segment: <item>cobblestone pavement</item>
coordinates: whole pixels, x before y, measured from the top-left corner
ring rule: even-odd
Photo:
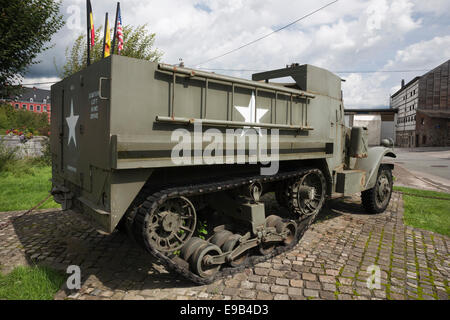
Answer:
[[[97,232],[78,214],[56,210],[39,211],[19,219],[0,232],[0,266],[3,272],[7,272],[17,265],[37,263],[48,265],[65,271],[68,265],[75,264],[81,266],[82,278],[82,288],[76,292],[61,289],[55,299],[277,299],[450,299],[449,280],[450,263],[449,256],[450,238],[427,231],[416,229],[403,224],[403,202],[400,194],[394,193],[389,208],[384,213],[376,215],[363,214],[359,199],[355,198],[331,202],[293,250],[239,273],[206,286],[196,286],[177,275],[168,272],[154,259],[119,232],[108,235]],[[381,289],[369,290],[366,283],[369,273],[367,268],[375,264],[381,268]],[[12,216],[20,214],[19,212],[0,213],[0,224]],[[277,209],[272,201],[268,211]]]

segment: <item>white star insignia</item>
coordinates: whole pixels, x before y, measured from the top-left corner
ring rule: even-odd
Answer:
[[[76,133],[75,129],[79,116],[80,115],[74,115],[73,112],[73,100],[71,100],[71,113],[69,117],[66,117],[66,121],[68,125],[69,129],[68,146],[73,138],[73,140],[76,147]]]
[[[235,106],[235,107],[244,118],[246,123],[260,123],[261,118],[269,111],[266,109],[260,108],[256,108],[254,91],[252,94],[248,107],[239,106]],[[259,132],[259,136],[261,133],[260,128],[257,128]],[[250,128],[248,127],[243,127],[246,128]],[[243,133],[246,131],[245,129]]]

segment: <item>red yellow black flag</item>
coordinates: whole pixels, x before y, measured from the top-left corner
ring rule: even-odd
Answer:
[[[90,36],[90,43],[91,47],[93,47],[95,43],[95,30],[93,16],[92,8],[90,0],[87,0],[88,12],[88,19],[89,17],[88,25]]]
[[[104,44],[103,57],[107,57],[110,56],[111,52],[111,44],[110,27],[108,17],[108,13],[106,13],[105,22]]]

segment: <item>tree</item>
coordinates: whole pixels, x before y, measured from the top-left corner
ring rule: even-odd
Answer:
[[[30,65],[39,63],[36,59],[38,54],[51,48],[45,44],[50,41],[52,37],[64,24],[63,18],[59,11],[61,3],[55,0],[10,0],[2,2],[0,9],[0,95],[6,96],[14,92],[19,87],[12,85],[13,82],[24,76]]]
[[[153,49],[155,38],[155,33],[149,33],[146,29],[146,25],[134,27],[127,25],[123,27],[124,48],[121,52],[121,55],[151,61],[158,62],[163,54],[159,49]],[[69,76],[85,68],[87,63],[87,54],[86,35],[82,33],[75,41],[71,49],[66,48],[66,64],[63,66],[61,71],[58,70],[59,76],[62,78]],[[95,44],[90,53],[92,61],[97,61],[102,59],[103,45],[103,27],[101,26],[95,30]],[[117,38],[116,41],[116,49],[115,53],[117,53]]]
[[[38,135],[47,135],[50,129],[48,119],[48,114],[44,112],[42,113],[36,113],[31,111],[23,110],[15,110],[13,106],[9,104],[0,104],[0,135],[6,134],[4,130],[25,128],[32,132],[33,134]]]

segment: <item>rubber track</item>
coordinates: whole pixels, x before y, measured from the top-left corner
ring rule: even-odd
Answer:
[[[162,263],[168,270],[172,270],[187,279],[195,283],[202,285],[208,284],[225,277],[242,271],[246,268],[250,268],[259,263],[267,260],[291,249],[296,245],[315,218],[317,213],[302,220],[297,220],[297,231],[296,240],[287,246],[281,245],[277,247],[268,255],[257,255],[249,257],[240,267],[224,267],[212,277],[208,278],[203,278],[190,271],[189,268],[176,263],[172,259],[151,247],[144,240],[144,221],[147,210],[148,210],[162,202],[168,197],[181,196],[189,197],[232,189],[257,181],[262,182],[273,182],[295,178],[307,173],[316,168],[309,168],[297,171],[282,173],[272,176],[255,176],[247,178],[237,178],[220,182],[178,187],[161,190],[152,195],[148,196],[142,205],[136,208],[136,215],[133,228],[136,239],[145,249]]]

